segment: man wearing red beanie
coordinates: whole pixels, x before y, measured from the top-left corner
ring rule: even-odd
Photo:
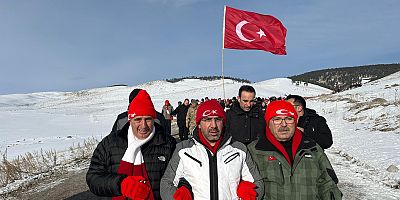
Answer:
[[[256,166],[248,152],[246,146],[242,143],[232,140],[232,137],[224,129],[226,122],[225,112],[219,103],[215,100],[211,100],[201,103],[196,113],[196,127],[193,132],[193,138],[178,143],[175,151],[161,180],[161,198],[166,199],[184,200],[199,199],[215,200],[220,199],[237,199],[250,200],[261,199],[263,195],[263,184]]]
[[[148,93],[144,90],[140,90],[137,95],[130,104],[128,110],[128,121],[123,128],[115,132],[111,132],[108,136],[103,139],[94,151],[86,178],[90,191],[99,196],[104,196],[113,197],[113,199],[121,199],[146,200],[161,199],[160,194],[160,183],[161,177],[165,170],[175,148],[176,140],[169,135],[163,133],[163,129],[159,124],[155,123],[156,113],[154,106]]]
[[[166,128],[165,132],[168,134],[171,134],[171,122],[173,118],[173,116],[171,114],[173,110],[173,106],[170,104],[169,100],[165,100],[165,104],[163,106],[161,110],[162,110],[162,114],[166,121],[167,125],[165,128]]]
[[[292,104],[283,100],[271,102],[267,107],[265,116],[266,126],[266,133],[261,135],[259,139],[249,144],[249,151],[260,170],[261,177],[264,181],[265,193],[264,200],[274,200],[338,200],[342,199],[342,195],[337,186],[338,179],[326,155],[321,147],[314,141],[302,135],[302,133],[297,127],[298,116],[295,109]]]
[[[112,128],[112,132],[116,132],[122,129],[126,124],[128,120],[128,110],[119,114],[116,119]],[[155,123],[161,125],[164,130],[165,133],[166,131],[166,129],[167,123],[164,117],[160,112],[156,111],[156,116]],[[133,89],[129,95],[129,101],[128,108],[129,110],[129,106],[133,100],[138,94],[142,89],[136,88],[134,89]]]

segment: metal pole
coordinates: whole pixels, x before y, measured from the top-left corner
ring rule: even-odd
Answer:
[[[225,18],[226,10],[226,6],[224,6],[224,10],[223,23],[222,40],[222,50],[221,54],[222,60],[222,80],[223,96],[224,101],[226,98],[225,94],[224,79],[224,41],[225,25]]]

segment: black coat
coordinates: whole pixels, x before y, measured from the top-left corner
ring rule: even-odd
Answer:
[[[127,123],[120,131],[112,132],[99,143],[92,156],[90,166],[86,176],[86,180],[91,192],[99,196],[122,196],[120,186],[122,180],[128,175],[116,174],[121,160],[127,148],[127,132],[129,127],[129,123]],[[160,181],[175,148],[176,142],[173,137],[164,133],[158,124],[155,123],[156,132],[152,139],[142,146],[141,148],[146,168],[150,181],[151,186],[155,199],[161,199],[160,194]]]
[[[182,104],[178,106],[171,114],[172,115],[177,115],[177,123],[184,123],[182,124],[186,125],[186,118],[187,112],[189,108],[189,105],[185,106],[187,105]]]
[[[304,135],[305,135],[310,138],[317,142],[323,149],[326,149],[332,146],[333,143],[331,131],[326,122],[326,119],[323,117],[318,115],[315,110],[314,110],[307,108],[305,110],[305,114],[299,118],[298,127],[300,127],[304,128]]]
[[[226,127],[226,131],[230,133],[234,139],[247,145],[248,144],[258,138],[259,134],[265,134],[265,128],[266,124],[264,118],[264,113],[259,105],[254,105],[250,111],[246,112],[241,109],[238,102],[236,102],[233,107],[226,112],[227,122]]]

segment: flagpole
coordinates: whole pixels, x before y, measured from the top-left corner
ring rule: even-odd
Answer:
[[[226,98],[225,94],[224,79],[224,43],[225,27],[225,18],[226,10],[226,6],[224,6],[223,24],[222,39],[222,49],[221,56],[222,62],[221,66],[222,70],[222,81],[223,95],[225,101]]]
[[[223,93],[224,101],[225,99],[225,95],[224,80],[224,48],[222,48],[222,81]]]

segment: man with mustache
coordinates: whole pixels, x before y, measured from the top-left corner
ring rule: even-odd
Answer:
[[[295,109],[292,104],[283,100],[278,100],[270,103],[267,108],[265,116],[266,126],[266,133],[261,135],[259,139],[248,145],[250,153],[259,168],[261,177],[264,181],[265,192],[264,199],[267,200],[338,200],[342,199],[342,194],[337,185],[338,180],[334,171],[326,155],[323,150],[316,142],[304,135],[297,127],[297,122],[298,116]]]
[[[222,199],[237,199],[250,200],[261,199],[263,195],[263,185],[257,168],[251,157],[248,153],[246,146],[242,143],[233,140],[229,133],[224,131],[224,126],[226,122],[225,112],[219,103],[215,100],[210,100],[200,104],[196,114],[196,127],[193,132],[193,138],[178,143],[175,151],[169,163],[161,182],[161,198],[166,199],[184,200],[199,199],[215,200]]]
[[[165,134],[163,128],[158,124],[153,121],[156,119],[156,111],[149,95],[145,90],[140,90],[130,104],[128,110],[128,119],[122,129],[113,131],[99,143],[94,152],[91,161],[89,169],[87,173],[86,180],[91,192],[99,196],[104,196],[113,197],[113,200],[126,199],[156,200],[161,199],[160,194],[160,183],[161,177],[165,170],[175,148],[176,143],[174,138],[170,134]]]

